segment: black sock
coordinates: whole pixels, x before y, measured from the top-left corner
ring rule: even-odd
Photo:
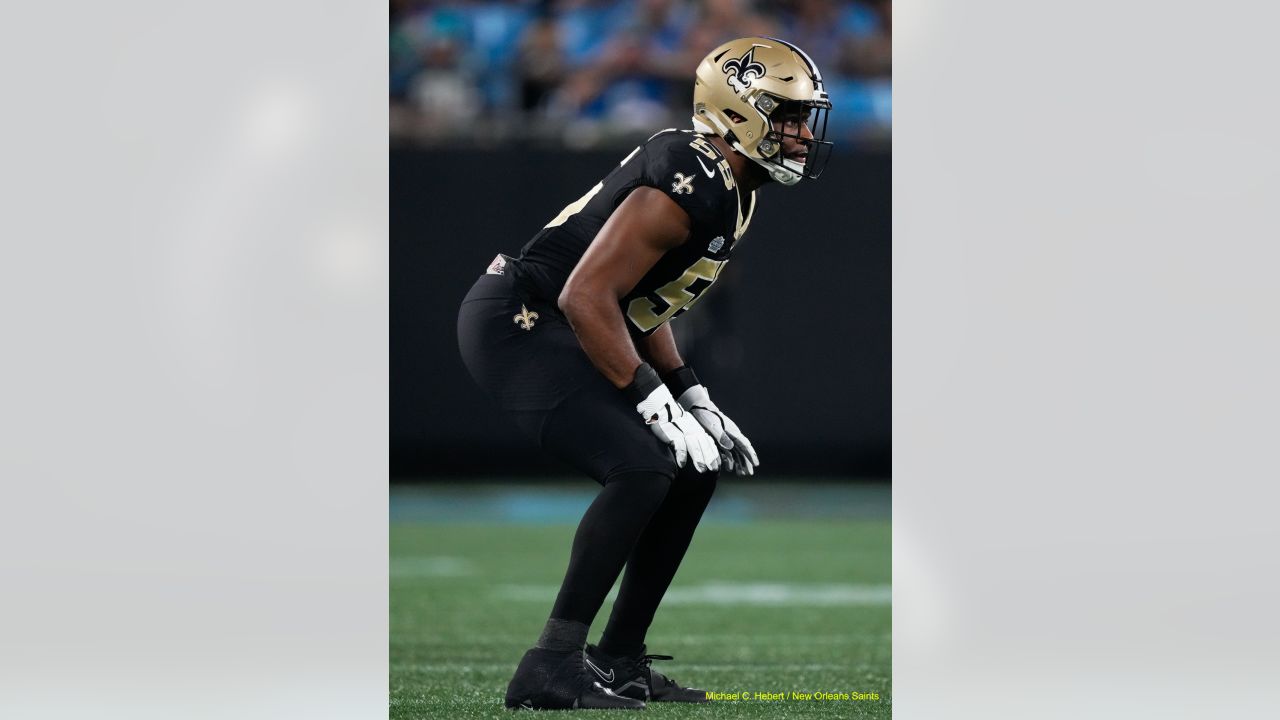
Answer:
[[[695,473],[690,466],[680,471],[661,507],[653,516],[631,554],[619,593],[600,643],[600,650],[614,657],[639,655],[644,645],[645,637],[654,615],[682,560],[702,515],[715,489],[718,473]]]
[[[640,472],[617,475],[610,478],[582,518],[573,541],[569,565],[551,614],[553,620],[576,622],[589,627],[650,519],[662,504],[671,484],[670,479],[658,473]]]
[[[534,647],[555,651],[556,652],[568,652],[582,649],[586,641],[589,628],[586,624],[574,621],[551,618],[547,622],[542,633]]]

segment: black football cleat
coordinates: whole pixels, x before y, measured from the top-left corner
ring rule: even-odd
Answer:
[[[534,647],[526,652],[508,686],[504,707],[513,709],[644,709],[644,702],[616,694],[595,680],[585,663],[583,651],[557,652]]]
[[[630,657],[615,657],[607,655],[596,646],[588,645],[586,649],[586,660],[587,666],[599,682],[620,696],[654,702],[707,703],[706,691],[682,687],[673,680],[659,672],[652,670],[651,663],[655,660],[672,660],[672,656],[644,654],[644,645],[638,655]]]

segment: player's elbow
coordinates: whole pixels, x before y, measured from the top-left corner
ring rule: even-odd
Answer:
[[[557,306],[566,317],[571,319],[583,309],[589,306],[592,293],[580,283],[569,281],[563,288],[557,299]]]
[[[556,300],[556,305],[571,325],[576,325],[579,319],[589,322],[597,318],[606,318],[617,311],[619,293],[598,278],[585,277],[585,275],[570,275]]]
[[[569,282],[562,290],[557,300],[557,305],[563,315],[575,329],[584,325],[593,324],[597,318],[609,315],[610,304],[616,304],[617,300],[611,300],[608,291],[585,284]]]
[[[562,313],[567,317],[571,314],[575,299],[575,293],[572,287],[567,283],[562,289],[557,299],[557,306]]]

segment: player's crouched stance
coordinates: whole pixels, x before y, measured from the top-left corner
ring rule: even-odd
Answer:
[[[758,187],[772,180],[789,186],[820,173],[831,145],[822,140],[829,103],[817,67],[799,48],[769,37],[739,39],[716,48],[696,69],[693,131],[663,130],[627,156],[607,177],[566,208],[525,245],[518,259],[499,255],[467,294],[458,317],[460,351],[471,375],[540,446],[581,469],[603,486],[578,526],[562,586],[541,636],[520,662],[505,694],[507,708],[643,708],[645,701],[705,702],[706,691],[686,688],[651,668],[651,661],[670,657],[646,654],[645,635],[713,493],[720,469],[751,476],[759,462],[750,441],[720,409],[678,353],[669,321],[686,311],[717,279],[752,220]],[[611,615],[598,645],[586,645],[589,628],[624,565],[626,571]]]

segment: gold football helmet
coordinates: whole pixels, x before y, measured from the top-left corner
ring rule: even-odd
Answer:
[[[785,185],[794,185],[803,177],[818,178],[829,156],[833,144],[824,140],[828,113],[831,106],[816,64],[799,48],[784,41],[768,37],[749,37],[731,41],[716,48],[699,63],[695,78],[693,123],[696,131],[720,135],[739,152],[764,167],[774,180]],[[790,134],[774,128],[772,118],[785,106],[789,112],[798,105],[803,113],[812,113],[808,121],[811,138],[803,136],[803,130]],[[804,161],[783,157],[783,138],[793,138],[808,147]]]

